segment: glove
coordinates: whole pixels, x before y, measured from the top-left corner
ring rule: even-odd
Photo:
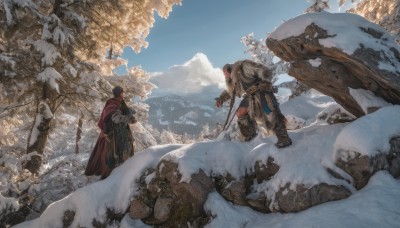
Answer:
[[[131,124],[133,124],[137,122],[136,118],[133,116],[132,116],[130,120],[131,120]]]

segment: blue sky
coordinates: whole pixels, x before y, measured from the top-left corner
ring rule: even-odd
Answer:
[[[250,57],[244,53],[245,48],[240,42],[240,38],[252,32],[257,40],[266,37],[267,33],[272,31],[284,21],[294,17],[303,13],[309,4],[304,0],[183,0],[181,6],[175,6],[167,19],[156,17],[156,22],[147,39],[149,45],[147,49],[142,49],[141,53],[137,54],[133,52],[129,47],[125,49],[122,57],[128,60],[128,67],[141,65],[143,69],[149,72],[164,72],[172,66],[182,64],[189,60],[197,53],[204,53],[208,58],[214,67],[221,67],[226,63]]]

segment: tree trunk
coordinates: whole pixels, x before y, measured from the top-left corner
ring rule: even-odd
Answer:
[[[60,19],[63,15],[63,12],[61,10],[61,6],[60,8],[62,1],[63,0],[55,0],[55,2],[53,8],[53,13],[59,17]]]
[[[82,131],[83,121],[84,116],[82,112],[81,111],[81,115],[79,119],[78,124],[76,135],[76,146],[75,153],[78,154],[79,154],[79,146],[78,144],[81,138]]]
[[[37,152],[39,154],[43,154],[44,149],[46,145],[49,132],[50,126],[52,119],[53,118],[49,118],[47,119],[42,116],[41,118],[41,113],[37,113],[36,119],[34,123],[34,127],[33,131],[35,131],[35,127],[38,134],[36,140],[31,144],[30,142],[27,149],[27,153]],[[30,137],[30,141],[32,141],[31,139]],[[38,123],[36,122],[39,121]]]
[[[28,154],[36,152],[38,154],[34,154],[22,165],[32,173],[38,174],[42,161],[42,155],[44,151],[46,145],[53,116],[49,103],[49,99],[48,99],[50,91],[49,90],[49,86],[45,83],[42,89],[42,99],[39,103],[35,119],[33,123],[33,126],[30,133],[28,138],[27,153]]]

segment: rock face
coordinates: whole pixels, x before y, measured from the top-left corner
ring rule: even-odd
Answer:
[[[347,153],[347,158],[343,159],[343,156],[340,156],[337,160],[336,165],[342,169],[350,175],[353,179],[354,185],[356,189],[360,189],[364,187],[368,182],[371,176],[378,171],[382,170],[386,170],[391,173],[392,176],[396,177],[400,177],[400,137],[395,137],[390,140],[391,150],[387,153],[381,153],[373,157],[362,156],[357,152],[349,152],[343,151],[340,153]]]
[[[289,99],[293,99],[295,97],[300,96],[300,95],[305,93],[309,91],[310,89],[309,87],[303,84],[296,80],[294,80],[292,81],[284,82],[279,85],[278,87],[286,88],[291,90],[291,94],[289,97]]]
[[[203,207],[209,193],[216,191],[227,200],[236,205],[246,206],[258,211],[265,213],[278,212],[297,212],[322,203],[347,198],[352,193],[343,186],[333,186],[325,184],[319,184],[308,188],[299,184],[294,190],[289,189],[289,184],[277,192],[274,199],[270,199],[265,193],[253,191],[253,186],[255,183],[260,184],[271,179],[279,170],[280,167],[274,163],[274,158],[270,157],[265,162],[257,161],[252,172],[247,174],[243,179],[235,179],[232,175],[208,177],[201,169],[197,174],[192,175],[190,183],[182,183],[177,164],[167,161],[162,161],[158,166],[156,171],[150,171],[142,176],[140,183],[141,187],[140,194],[132,200],[130,208],[130,217],[133,219],[140,219],[147,224],[159,227],[202,227],[209,221],[209,217],[203,209]],[[151,175],[154,177],[147,184],[145,180]]]
[[[400,104],[400,55],[399,48],[392,38],[381,28],[356,15],[346,14],[314,13],[302,15],[286,22],[274,31],[268,38],[266,43],[269,49],[282,59],[291,63],[289,74],[294,77],[300,82],[333,98],[347,110],[357,117],[362,116],[366,114],[349,91],[349,87],[355,89],[362,89],[371,91],[377,96],[393,104]],[[336,29],[340,22],[342,29]],[[329,24],[328,20],[335,21],[335,23]],[[290,29],[296,30],[290,34]]]
[[[290,213],[294,212],[298,212],[319,204],[327,202],[332,201],[343,199],[349,197],[351,194],[351,192],[342,186],[333,186],[325,184],[314,185],[312,188],[306,188],[303,186],[297,186],[295,190],[289,190],[283,189],[277,193],[277,205],[274,206],[280,211]]]
[[[275,196],[275,202],[262,193],[254,193],[250,191],[252,186],[251,184],[255,182],[260,183],[270,180],[278,171],[280,167],[272,161],[275,161],[270,157],[267,161],[266,165],[260,162],[256,162],[254,169],[254,173],[245,177],[245,183],[248,183],[246,201],[249,206],[255,210],[266,213],[276,212],[289,213],[298,212],[322,203],[343,199],[350,196],[352,193],[343,186],[337,186],[322,184],[315,185],[309,188],[302,185],[297,186],[294,190],[289,189],[289,184],[278,191]]]
[[[207,199],[208,194],[214,189],[214,182],[202,171],[192,176],[190,183],[184,183],[180,182],[181,176],[176,164],[166,161],[162,161],[158,166],[156,171],[150,174],[155,176],[148,185],[143,181],[141,182],[142,188],[140,195],[131,202],[130,211],[130,217],[136,219],[142,219],[145,223],[153,225],[160,225],[170,227],[188,226],[186,224],[191,224],[195,226],[200,226],[207,223],[207,216],[203,209],[203,205]]]
[[[335,124],[339,123],[350,122],[354,120],[355,118],[349,114],[345,112],[339,107],[332,107],[332,110],[327,110],[331,112],[322,111],[317,117],[318,119],[326,121],[329,124]]]

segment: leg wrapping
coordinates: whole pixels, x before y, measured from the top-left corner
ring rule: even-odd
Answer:
[[[253,139],[253,138],[257,136],[257,125],[256,121],[251,119],[249,116],[250,115],[244,115],[238,119],[238,124],[240,131],[240,132],[243,137],[244,141],[249,141]]]

